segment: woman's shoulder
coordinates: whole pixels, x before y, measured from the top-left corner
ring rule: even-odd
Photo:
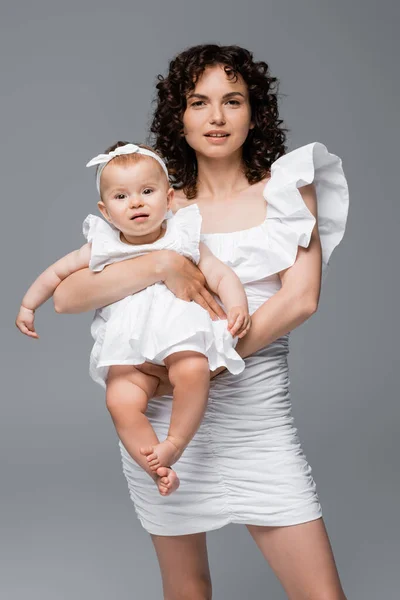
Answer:
[[[248,190],[257,195],[261,194],[262,195],[265,188],[271,177],[270,172],[269,174],[257,182],[250,185]]]
[[[342,239],[345,231],[349,206],[349,195],[347,182],[340,157],[330,152],[325,145],[319,142],[313,142],[286,153],[271,164],[271,179],[265,185],[263,194],[267,204],[267,213],[270,233],[284,226],[286,230],[286,238],[295,240],[297,245],[305,247],[309,245],[311,235],[316,219],[320,236],[322,251],[322,270],[324,279],[332,252]],[[308,194],[307,187],[314,187],[317,220],[306,202]]]

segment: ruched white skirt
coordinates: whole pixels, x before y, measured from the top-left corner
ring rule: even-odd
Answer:
[[[162,497],[152,479],[133,461],[120,442],[123,469],[138,518],[146,531],[153,534],[172,536],[208,531],[220,528],[229,523],[275,526],[296,524],[318,519],[322,513],[311,468],[302,449],[293,420],[289,388],[288,361],[289,333],[245,360],[246,368],[241,374],[235,375],[225,372],[211,382],[210,397],[206,413],[200,428],[180,459],[174,466],[181,482],[179,489],[168,497]],[[161,441],[166,437],[170,419],[172,397],[152,399],[146,413]]]

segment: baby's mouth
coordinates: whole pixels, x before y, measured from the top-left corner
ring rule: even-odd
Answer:
[[[134,220],[138,218],[144,217],[148,217],[150,215],[143,213],[139,213],[135,215],[130,218],[130,220]]]

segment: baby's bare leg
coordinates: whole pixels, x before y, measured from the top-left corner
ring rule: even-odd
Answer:
[[[155,393],[158,383],[158,378],[143,373],[131,366],[110,366],[107,380],[106,403],[119,437],[130,455],[155,481],[162,495],[167,495],[179,487],[179,479],[174,471],[162,472],[164,477],[160,478],[155,471],[150,469],[146,458],[140,450],[151,445],[158,444],[158,438],[145,414],[147,407],[148,401]]]
[[[164,361],[169,371],[169,378],[173,388],[173,401],[170,425],[167,438],[163,442],[153,446],[153,450],[148,452],[147,457],[150,468],[155,472],[159,467],[173,464],[178,460],[198,429],[204,414],[207,405],[210,381],[210,376],[208,360],[205,356],[199,353],[190,351],[184,351],[175,353],[167,357]]]

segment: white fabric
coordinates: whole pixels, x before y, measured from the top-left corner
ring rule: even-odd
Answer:
[[[213,252],[224,262],[233,268],[243,283],[257,282],[289,267],[294,264],[299,246],[308,247],[312,231],[316,220],[305,204],[298,188],[313,182],[315,186],[318,202],[318,228],[320,235],[322,250],[322,274],[325,281],[331,253],[343,238],[348,212],[349,200],[347,183],[343,171],[341,159],[327,150],[323,144],[315,142],[286,154],[274,162],[271,167],[271,177],[264,188],[263,196],[266,200],[266,217],[260,225],[249,229],[228,233],[203,235],[202,239],[209,244]]]
[[[101,174],[106,165],[114,158],[121,155],[136,153],[152,157],[159,163],[167,177],[169,179],[168,169],[163,161],[156,153],[135,144],[130,143],[123,146],[120,146],[106,154],[99,154],[87,163],[86,167],[89,167],[99,165],[99,167],[96,176],[96,184],[97,190],[100,194],[100,180]]]
[[[160,496],[154,482],[130,457],[120,441],[123,469],[138,518],[148,533],[172,536],[214,530],[231,523],[277,526],[301,523],[319,518],[322,513],[311,468],[302,449],[291,412],[290,383],[288,365],[289,333],[245,360],[246,369],[236,376],[226,372],[212,380],[208,405],[200,428],[174,467],[181,481],[180,488],[168,497]],[[344,234],[348,210],[348,190],[340,159],[329,152],[323,144],[315,142],[296,149],[275,161],[271,170],[271,178],[263,190],[267,205],[266,220],[258,226],[242,231],[218,234],[203,234],[202,239],[217,257],[233,268],[244,284],[252,313],[282,287],[277,272],[294,264],[299,245],[307,247],[315,220],[307,208],[297,188],[304,184],[315,182],[318,203],[318,226],[322,242],[324,275],[333,250],[340,242]],[[170,420],[172,398],[167,396],[151,401],[146,413],[160,440],[165,438]]]
[[[175,352],[190,350],[204,354],[208,359],[210,371],[224,365],[231,373],[239,374],[244,368],[244,362],[235,350],[238,338],[233,338],[227,329],[227,320],[213,321],[207,311],[194,302],[187,302],[177,298],[164,284],[158,283],[97,311],[90,331],[95,341],[90,358],[90,373],[93,379],[104,387],[110,365],[130,365],[141,364],[147,360],[162,365],[165,358]],[[90,270],[100,271],[108,264],[142,255],[154,250],[167,249],[173,250],[189,258],[197,264],[200,259],[199,245],[202,219],[197,205],[194,204],[181,210],[164,224],[166,229],[164,236],[152,244],[132,245],[121,242],[119,230],[99,217],[88,215],[83,224],[83,232],[91,247]]]

